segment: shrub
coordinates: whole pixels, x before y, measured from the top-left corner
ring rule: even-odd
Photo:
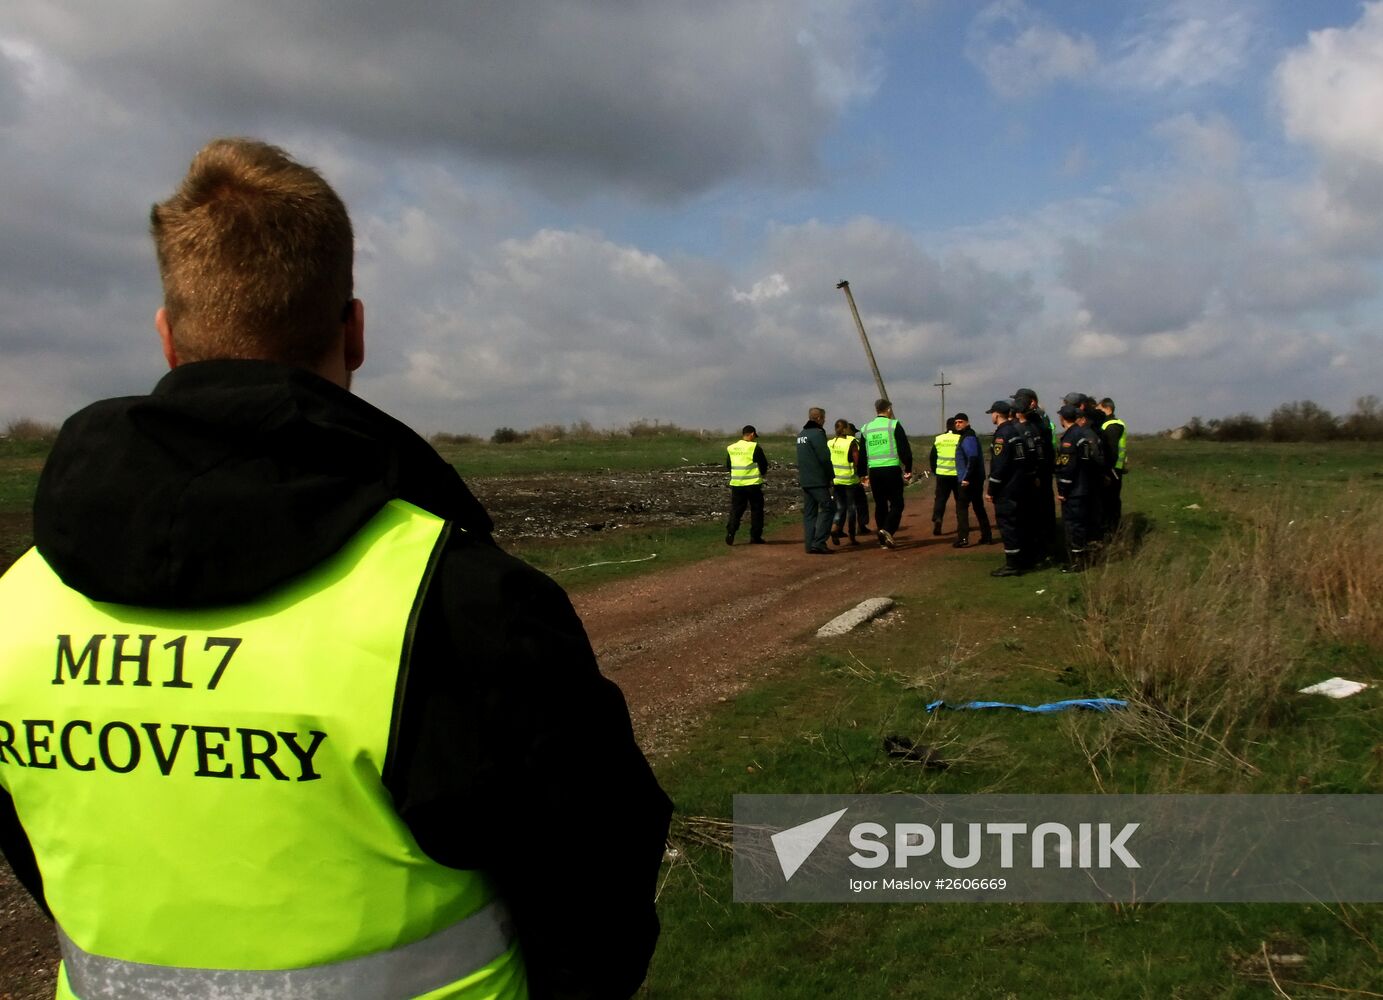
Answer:
[[[27,443],[42,443],[51,444],[56,438],[59,428],[55,425],[27,418],[20,418],[11,421],[6,425],[3,437],[8,440]]]
[[[525,434],[510,427],[499,427],[493,433],[490,439],[491,443],[496,444],[505,444],[523,442],[526,438]]]
[[[434,447],[449,445],[453,446],[479,443],[481,439],[478,435],[463,433],[437,432],[430,436],[429,441]]]

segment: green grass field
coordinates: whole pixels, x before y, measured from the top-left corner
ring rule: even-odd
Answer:
[[[776,678],[713,715],[685,751],[658,763],[659,775],[678,804],[674,848],[660,900],[666,930],[646,988],[648,997],[1278,997],[1260,953],[1303,955],[1305,964],[1272,969],[1292,998],[1383,994],[1383,907],[1328,905],[1140,905],[1132,908],[1086,904],[754,905],[732,903],[728,855],[705,842],[699,817],[729,818],[734,793],[1027,793],[1208,792],[1306,793],[1383,791],[1383,720],[1377,689],[1341,702],[1295,695],[1294,689],[1337,673],[1383,685],[1383,654],[1370,642],[1318,636],[1305,613],[1293,618],[1294,595],[1282,595],[1282,661],[1272,664],[1273,714],[1267,725],[1238,722],[1223,735],[1245,767],[1225,758],[1205,764],[1193,745],[1169,754],[1114,717],[1099,715],[1030,716],[998,712],[927,716],[923,706],[933,699],[1026,701],[1127,694],[1116,675],[1091,662],[1080,623],[1095,595],[1119,573],[1149,580],[1185,573],[1190,590],[1222,545],[1246,533],[1257,503],[1276,510],[1284,491],[1301,500],[1301,518],[1321,520],[1355,508],[1378,509],[1383,496],[1378,445],[1317,449],[1296,445],[1233,447],[1140,441],[1125,492],[1125,515],[1141,522],[1145,547],[1117,564],[1076,579],[1049,570],[1002,582],[987,577],[988,564],[959,554],[934,560],[910,588],[897,593],[902,621],[822,644],[814,653],[783,664]],[[892,759],[883,750],[883,738],[894,733],[936,747],[952,765],[943,772]],[[1238,622],[1225,621],[1222,630],[1234,642]]]
[[[719,707],[686,746],[654,762],[679,810],[658,899],[664,930],[643,995],[650,998],[949,997],[1230,998],[1383,996],[1383,907],[1375,905],[1093,905],[1089,904],[751,905],[732,902],[729,856],[706,838],[701,818],[728,819],[734,793],[950,792],[1245,792],[1268,793],[1383,792],[1383,714],[1378,687],[1343,702],[1295,695],[1295,688],[1337,674],[1383,685],[1383,659],[1376,614],[1383,545],[1375,528],[1383,507],[1383,445],[1224,444],[1138,440],[1124,494],[1126,518],[1138,527],[1139,544],[1097,571],[1075,578],[1048,570],[1005,581],[987,576],[993,561],[947,551],[894,596],[900,608],[891,620],[780,663],[773,679]],[[444,451],[467,477],[569,470],[669,468],[717,460],[724,442],[683,436],[607,442],[458,446]],[[524,544],[518,553],[570,587],[656,569],[718,551],[720,525],[607,533],[578,542]],[[1170,700],[1185,693],[1183,741],[1172,748],[1114,716],[959,713],[928,716],[922,707],[933,698],[1029,701],[1128,693],[1128,671],[1147,669]],[[27,542],[27,511],[42,456],[0,445],[0,543],[11,556]],[[1136,622],[1161,616],[1186,649],[1208,650],[1209,677],[1181,678],[1165,663],[1138,660],[1179,648],[1136,636]],[[951,766],[943,772],[897,761],[883,752],[883,738],[896,733],[938,747]],[[1338,566],[1364,603],[1326,607]],[[1263,950],[1303,956],[1302,964],[1270,966],[1280,985],[1269,982]],[[585,563],[638,558],[659,550],[654,562],[567,571]],[[791,459],[791,441],[764,444],[775,462]],[[1254,710],[1233,711],[1241,696]]]

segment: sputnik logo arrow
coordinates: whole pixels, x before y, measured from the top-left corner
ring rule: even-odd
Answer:
[[[785,878],[789,881],[807,859],[831,831],[849,807],[770,836]]]

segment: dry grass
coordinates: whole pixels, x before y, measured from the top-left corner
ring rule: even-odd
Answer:
[[[1184,542],[1154,534],[1137,554],[1117,553],[1106,568],[1088,577],[1083,616],[1077,620],[1081,635],[1081,665],[1093,683],[1113,681],[1133,709],[1114,722],[1119,735],[1132,736],[1182,761],[1253,773],[1249,755],[1253,733],[1273,724],[1294,692],[1287,670],[1307,645],[1323,637],[1383,647],[1383,499],[1373,497],[1344,513],[1306,515],[1304,505],[1283,494],[1247,513],[1245,521],[1215,540],[1209,549],[1190,550]],[[1094,762],[1100,750],[1083,747]]]
[[[1297,523],[1280,530],[1284,569],[1294,592],[1293,599],[1308,611],[1319,634],[1383,647],[1383,501],[1376,501],[1354,510],[1335,514],[1308,525]]]

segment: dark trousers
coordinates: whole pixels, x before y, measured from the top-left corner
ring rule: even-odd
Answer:
[[[875,521],[877,529],[887,531],[891,534],[897,531],[904,507],[903,491],[904,485],[901,467],[883,467],[871,469],[869,474],[871,489],[875,503]]]
[[[867,502],[862,514],[859,508],[859,501],[865,495],[859,484],[846,485],[834,484],[833,489],[835,508],[833,524],[837,534],[846,533],[852,538],[866,529],[868,514]]]
[[[727,530],[728,535],[733,536],[740,526],[746,507],[750,510],[750,537],[752,541],[762,540],[764,521],[764,497],[761,484],[750,486],[735,486],[730,488],[731,500],[731,507]]]
[[[804,546],[808,551],[825,548],[829,535],[834,509],[830,487],[802,487],[804,497],[803,512]]]
[[[1122,506],[1121,495],[1124,473],[1115,471],[1116,478],[1111,482],[1105,491],[1103,517],[1106,536],[1111,535],[1118,529],[1122,515]]]
[[[1039,473],[1036,497],[1037,509],[1037,519],[1036,530],[1039,536],[1037,546],[1055,558],[1059,556],[1066,548],[1061,529],[1057,522],[1056,512],[1057,503],[1053,487],[1054,472],[1049,470]]]
[[[1039,477],[1024,475],[1017,495],[1020,544],[1022,551],[1021,561],[1028,566],[1034,566],[1050,553],[1052,527],[1043,523],[1043,504]]]
[[[868,531],[870,519],[870,507],[868,492],[862,484],[858,483],[850,487],[856,508],[859,514],[858,523],[858,530],[862,533]]]
[[[1075,563],[1081,562],[1085,555],[1089,543],[1091,506],[1088,496],[1072,496],[1062,502],[1062,518],[1069,561]]]
[[[955,502],[957,509],[958,519],[964,516],[961,510],[964,502],[961,496],[958,477],[954,476],[936,475],[936,479],[932,517],[933,522],[940,522],[943,518],[949,497],[955,496]]]
[[[991,538],[991,525],[985,508],[982,482],[976,482],[961,488],[960,501],[957,506],[957,532],[959,537],[968,539],[969,529],[968,513],[973,510],[982,538],[986,540]]]
[[[1020,488],[1016,485],[1010,485],[993,495],[996,522],[1001,535],[1006,556],[1017,558],[1022,551],[1023,536],[1020,515],[1020,501],[1019,496]]]

